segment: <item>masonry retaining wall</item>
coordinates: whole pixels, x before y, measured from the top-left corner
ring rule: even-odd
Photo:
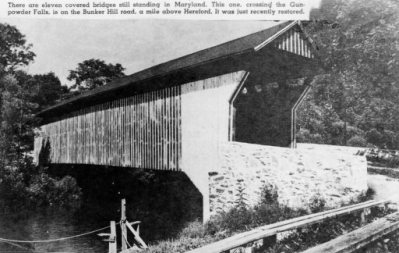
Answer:
[[[230,142],[220,146],[219,155],[219,164],[216,169],[209,170],[209,186],[210,214],[214,215],[222,211],[227,211],[236,205],[241,195],[248,206],[254,206],[260,202],[263,188],[272,186],[277,189],[279,203],[294,208],[308,208],[313,198],[324,198],[327,207],[336,207],[356,198],[367,190],[367,163],[365,157],[356,156],[343,152],[327,152],[323,149],[319,151],[315,148],[311,150],[303,150],[250,144],[235,142]]]

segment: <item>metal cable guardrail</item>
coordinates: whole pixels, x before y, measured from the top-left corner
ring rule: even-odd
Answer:
[[[0,236],[0,242],[4,242],[21,243],[47,243],[56,242],[60,241],[67,240],[84,236],[96,233],[103,230],[110,228],[110,226],[107,226],[105,227],[91,231],[80,234],[75,235],[66,237],[52,239],[42,240],[18,240],[14,239],[2,238]]]

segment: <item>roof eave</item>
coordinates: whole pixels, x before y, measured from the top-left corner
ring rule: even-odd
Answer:
[[[88,99],[94,96],[100,96],[105,94],[109,92],[116,91],[124,88],[135,83],[144,83],[148,82],[152,80],[156,80],[168,77],[183,71],[185,71],[203,66],[210,65],[229,58],[238,57],[244,55],[248,55],[256,51],[252,48],[233,54],[227,55],[220,57],[189,66],[184,67],[165,73],[149,77],[145,79],[133,81],[128,80],[124,82],[122,77],[122,84],[120,78],[107,84],[107,87],[111,87],[110,88],[95,92],[94,94],[91,94],[90,91],[80,94],[76,96],[60,102],[56,104],[41,111],[34,116],[38,117],[42,117],[51,112],[55,110],[60,109],[72,105],[77,102],[82,102],[82,100]],[[115,87],[114,84],[118,84],[119,85]],[[126,76],[128,77],[125,77],[126,79],[130,76]]]

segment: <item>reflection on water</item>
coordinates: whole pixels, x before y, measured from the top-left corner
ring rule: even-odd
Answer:
[[[74,171],[69,168],[62,175],[71,174],[76,178],[83,191],[83,205],[77,210],[28,211],[24,210],[19,213],[7,214],[0,214],[0,238],[6,238],[24,240],[43,240],[70,236],[98,229],[109,225],[110,221],[114,220],[118,223],[120,216],[120,198],[127,198],[127,217],[129,221],[141,220],[140,232],[143,239],[148,243],[154,242],[158,240],[172,238],[178,234],[186,222],[200,218],[202,211],[202,197],[189,180],[183,173],[155,172],[151,174],[137,171],[132,173],[133,169],[119,168],[104,169],[100,167],[93,168],[87,167],[77,167]],[[52,243],[18,244],[12,245],[0,241],[0,252],[84,252],[108,252],[108,242],[104,242],[95,234],[64,241]],[[57,166],[56,171],[62,171]]]
[[[80,217],[76,213],[74,214],[65,210],[51,211],[37,211],[33,213],[27,212],[19,214],[9,214],[0,216],[0,237],[21,240],[44,240],[65,237],[86,232],[92,230],[107,226],[109,222],[96,221],[87,217]],[[81,237],[59,242],[26,244],[26,243],[11,243],[0,242],[0,252],[103,252],[107,252],[108,244],[102,241],[96,234]]]

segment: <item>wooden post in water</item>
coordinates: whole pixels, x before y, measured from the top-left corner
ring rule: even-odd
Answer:
[[[127,242],[126,244],[127,236],[126,219],[126,199],[122,199],[121,202],[121,224],[120,222],[122,237],[121,235],[121,239],[122,251],[127,249]]]
[[[109,239],[109,253],[117,253],[117,249],[116,232],[116,226],[115,221],[111,221],[110,223],[110,227],[111,231]]]

